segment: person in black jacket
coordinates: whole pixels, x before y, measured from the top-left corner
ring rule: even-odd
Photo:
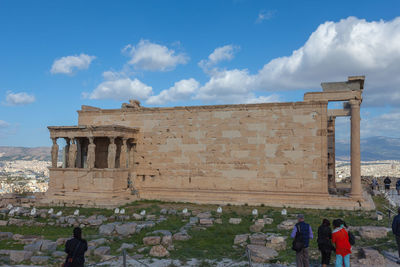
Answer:
[[[65,247],[65,252],[68,254],[65,263],[65,267],[84,267],[84,264],[85,260],[84,255],[88,248],[86,240],[82,239],[82,232],[81,228],[77,227],[73,229],[73,238],[67,241]]]
[[[331,253],[333,249],[332,242],[331,244],[332,235],[332,231],[330,227],[330,223],[328,219],[323,219],[322,224],[319,226],[318,231],[318,237],[317,241],[319,250],[320,250],[322,259],[321,258],[321,263],[323,267],[327,267],[330,263]]]
[[[384,179],[385,191],[389,191],[390,189],[391,179],[388,177],[387,177]]]
[[[400,206],[398,209],[398,215],[395,216],[392,223],[392,231],[395,236],[397,245],[398,246],[398,250],[399,258],[400,258]],[[396,263],[400,263],[400,260],[399,261]]]

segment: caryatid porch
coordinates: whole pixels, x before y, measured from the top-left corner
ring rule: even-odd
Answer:
[[[96,195],[101,195],[102,200],[109,201],[119,199],[122,197],[129,197],[131,188],[130,173],[133,169],[138,128],[127,127],[115,125],[101,126],[80,126],[74,126],[48,127],[53,144],[51,149],[52,163],[50,170],[50,182],[48,194],[51,194],[53,199],[56,195],[63,199],[69,196],[73,199],[78,200],[82,204],[85,200],[96,199]],[[59,150],[57,140],[63,138],[66,144],[63,150],[63,162],[62,166],[57,166]]]

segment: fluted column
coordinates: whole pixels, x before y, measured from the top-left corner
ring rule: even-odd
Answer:
[[[127,168],[127,138],[123,138],[122,141],[123,142],[121,147],[120,156],[120,168]]]
[[[357,199],[361,199],[362,194],[361,175],[361,168],[360,145],[360,100],[350,100],[351,114],[351,187],[351,196]]]
[[[87,154],[87,168],[94,168],[95,166],[95,153],[96,145],[94,143],[94,137],[89,137],[89,142]]]
[[[108,158],[107,156],[108,162],[108,168],[115,168],[116,149],[117,148],[115,143],[115,139],[114,137],[110,137],[110,143],[108,147]]]
[[[331,115],[328,119],[328,156],[329,154],[328,161],[328,188],[331,193],[332,193],[336,192],[335,171],[335,121],[336,117],[332,116]]]
[[[51,154],[52,166],[53,168],[57,168],[58,158],[58,153],[59,147],[57,143],[57,138],[51,138],[53,143],[51,150]]]

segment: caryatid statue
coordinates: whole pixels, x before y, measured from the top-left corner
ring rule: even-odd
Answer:
[[[120,158],[120,168],[126,168],[127,166],[127,139],[125,138],[123,138],[123,142],[121,147]]]
[[[117,147],[115,143],[115,138],[113,137],[110,138],[110,143],[108,147],[108,168],[115,168],[116,151]]]
[[[57,168],[58,158],[58,153],[59,147],[57,143],[57,138],[52,138],[53,144],[51,150],[52,167],[55,168]]]
[[[77,152],[77,148],[76,139],[74,138],[70,140],[72,141],[71,142],[69,150],[68,165],[69,168],[75,168],[76,162]]]
[[[94,168],[95,166],[95,153],[96,145],[94,143],[94,139],[93,137],[89,137],[89,142],[87,156],[87,168]]]

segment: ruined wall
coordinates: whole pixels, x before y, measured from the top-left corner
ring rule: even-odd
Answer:
[[[188,192],[182,199],[195,202],[192,198],[201,197],[189,194],[191,192],[218,192],[222,194],[235,192],[249,194],[253,192],[264,193],[323,194],[327,193],[327,102],[297,103],[283,103],[165,108],[143,108],[138,111],[129,109],[86,111],[79,111],[79,125],[108,125],[115,124],[141,128],[136,149],[135,164],[131,175],[134,179],[134,185],[144,198],[170,199],[182,192]]]

